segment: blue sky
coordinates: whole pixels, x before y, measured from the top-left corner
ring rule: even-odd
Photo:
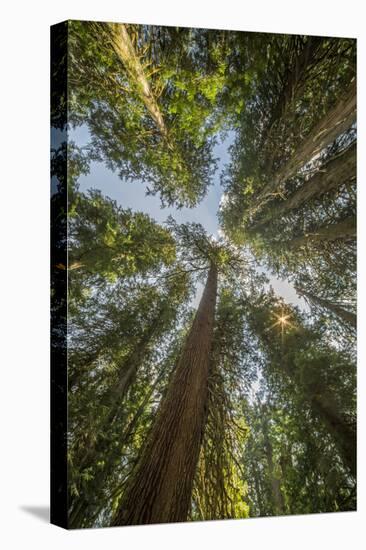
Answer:
[[[231,134],[224,144],[217,145],[214,151],[214,156],[220,159],[219,166],[214,179],[214,184],[210,186],[207,194],[197,207],[177,209],[173,207],[161,208],[159,195],[151,196],[146,196],[146,184],[142,181],[127,182],[110,170],[102,163],[95,162],[91,163],[89,174],[79,178],[80,190],[84,191],[92,187],[100,189],[102,193],[117,201],[122,207],[142,211],[147,213],[158,222],[164,222],[170,214],[179,223],[194,222],[201,223],[209,234],[217,235],[218,226],[217,213],[222,192],[219,181],[219,174],[225,163],[229,161],[229,156],[227,150],[233,138]],[[79,147],[88,144],[88,132],[84,125],[71,132],[70,137]]]
[[[229,132],[224,142],[217,144],[214,150],[214,156],[219,159],[218,168],[213,179],[213,183],[202,201],[194,208],[187,208],[177,209],[173,207],[162,208],[159,196],[146,195],[146,184],[142,181],[127,182],[109,169],[103,163],[92,162],[90,166],[90,174],[79,177],[80,190],[85,191],[91,188],[99,189],[107,196],[115,200],[124,208],[130,208],[135,211],[143,211],[159,222],[164,222],[170,214],[178,223],[195,222],[202,224],[208,233],[216,236],[219,228],[217,214],[222,193],[222,189],[220,185],[220,174],[230,159],[228,149],[234,138],[233,132]],[[269,278],[274,291],[287,302],[308,310],[308,306],[302,298],[298,296],[294,288],[285,280],[281,280],[264,270]],[[69,137],[80,147],[87,145],[89,138],[88,130],[84,125],[69,132]],[[198,302],[202,289],[201,285],[197,288],[196,297],[194,303]]]

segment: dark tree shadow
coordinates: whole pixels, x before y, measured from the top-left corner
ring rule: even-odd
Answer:
[[[50,519],[50,511],[49,506],[20,506],[20,509],[25,512],[39,519],[44,522],[49,523]]]

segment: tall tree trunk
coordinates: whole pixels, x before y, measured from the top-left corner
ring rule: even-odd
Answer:
[[[280,365],[284,374],[300,389],[304,397],[304,401],[309,405],[313,413],[323,424],[329,432],[332,437],[342,459],[344,463],[349,469],[352,475],[356,477],[356,430],[354,425],[347,421],[339,409],[336,399],[332,396],[332,392],[317,382],[314,383],[304,378],[300,372],[300,378],[296,371],[293,360],[289,361],[281,360]],[[270,340],[267,340],[267,346],[271,345]],[[267,459],[271,460],[267,452]]]
[[[355,216],[351,215],[343,220],[334,224],[330,224],[320,227],[312,233],[307,233],[301,236],[286,242],[286,246],[290,249],[297,249],[308,245],[309,244],[318,244],[326,241],[330,242],[340,240],[354,240],[356,236],[357,225]]]
[[[339,155],[329,161],[323,166],[293,194],[278,205],[270,209],[271,210],[249,229],[255,232],[268,223],[275,219],[279,219],[283,215],[297,209],[312,199],[321,197],[324,194],[336,190],[343,184],[356,178],[356,143],[354,143]]]
[[[299,287],[295,287],[297,292],[302,295],[315,305],[319,306],[328,310],[350,325],[354,328],[357,328],[357,318],[356,314],[345,309],[338,304],[328,300],[315,295]]]
[[[351,127],[356,120],[356,79],[350,85],[347,92],[338,102],[333,108],[329,110],[319,123],[315,125],[310,133],[298,147],[292,157],[275,175],[258,196],[251,208],[253,212],[260,208],[262,203],[269,197],[277,192],[287,179],[293,175],[303,166],[330,144],[341,134]]]
[[[136,89],[150,115],[154,121],[162,136],[167,139],[168,133],[163,116],[152,91],[149,83],[145,75],[144,71],[128,33],[126,26],[122,24],[109,23],[108,26],[111,32],[114,48],[116,53],[122,62],[126,69],[133,85]]]
[[[281,486],[280,480],[275,473],[275,469],[273,459],[273,452],[272,445],[269,438],[268,429],[268,420],[264,416],[262,426],[263,428],[264,444],[268,467],[268,471],[271,487],[273,507],[275,515],[284,515],[284,500],[281,489],[280,484]]]
[[[348,467],[353,477],[356,477],[356,446],[357,444],[356,431],[353,426],[348,424],[345,420],[338,412],[336,407],[329,396],[316,394],[312,397],[311,404],[314,411],[318,416],[320,416],[333,438],[345,463]]]
[[[337,403],[330,391],[311,383],[307,384],[302,381],[300,383],[289,366],[284,363],[283,366],[285,372],[291,379],[303,389],[306,402],[309,404],[315,416],[317,416],[327,429],[332,437],[346,466],[350,469],[351,474],[356,477],[356,430],[354,426],[347,422],[339,410]]]
[[[164,308],[161,308],[159,317],[156,317],[146,331],[133,351],[123,363],[119,373],[117,384],[109,389],[101,400],[110,408],[106,423],[111,424],[117,417],[122,402],[135,378],[140,367],[148,355],[156,336],[161,332],[161,317],[164,312]]]
[[[162,330],[163,318],[165,310],[170,304],[164,301],[156,315],[144,332],[141,338],[121,364],[115,386],[109,388],[101,398],[101,404],[108,409],[106,416],[98,427],[98,434],[90,433],[88,447],[82,449],[74,459],[80,472],[95,468],[99,456],[104,458],[105,464],[103,469],[99,468],[93,478],[88,483],[89,493],[97,493],[101,484],[109,476],[108,465],[108,455],[110,444],[108,433],[111,427],[123,418],[123,402],[127,392],[134,380],[138,371],[149,352],[156,336]],[[80,527],[80,522],[86,514],[90,499],[82,497],[85,490],[80,490],[81,496],[75,498],[74,505],[71,501],[70,524],[73,527]]]
[[[316,54],[323,41],[322,37],[308,37],[306,43],[303,44],[299,53],[295,56],[291,67],[287,67],[286,73],[282,76],[285,83],[283,87],[276,103],[273,108],[267,129],[263,132],[262,141],[262,147],[265,147],[265,142],[269,140],[273,128],[276,124],[284,115],[295,97],[298,97],[299,92],[303,87],[306,82],[306,74],[317,62]]]
[[[264,509],[262,497],[263,493],[262,489],[262,485],[258,472],[258,464],[257,464],[252,461],[251,462],[251,474],[253,478],[254,482],[254,487],[256,498],[256,504],[258,511],[258,517],[262,517],[264,514]]]
[[[210,354],[212,345],[217,289],[217,267],[211,264],[205,288],[196,315],[180,356],[166,395],[161,404],[156,419],[135,471],[132,476],[115,516],[111,525],[143,524],[185,521],[189,512],[193,483],[203,435],[208,382]]]
[[[75,528],[86,527],[91,527],[105,505],[105,497],[103,494],[103,488],[111,473],[117,458],[104,449],[103,452],[104,468],[98,468],[93,478],[90,493],[93,497],[89,497],[84,490],[77,499],[70,515],[70,526]],[[118,441],[118,448],[120,452],[130,439],[153,393],[162,379],[167,373],[167,365],[159,373],[149,391],[145,396],[131,420],[123,431]],[[92,465],[89,459],[89,466],[95,466],[96,462],[96,457],[94,456]]]
[[[317,387],[311,384],[307,385],[302,382],[299,385],[304,392],[305,400],[310,406],[315,416],[319,418],[333,438],[335,444],[344,463],[349,469],[352,475],[356,478],[356,446],[357,440],[355,427],[347,422],[338,409],[337,403],[329,391]],[[283,367],[287,375],[298,385],[298,380],[288,365],[284,364]]]

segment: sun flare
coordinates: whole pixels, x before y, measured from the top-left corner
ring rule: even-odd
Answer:
[[[290,322],[291,314],[285,315],[282,311],[280,315],[276,314],[275,317],[275,322],[266,329],[268,331],[275,328],[276,327],[280,327],[282,335],[283,335],[285,328],[290,328],[292,329],[296,327]]]

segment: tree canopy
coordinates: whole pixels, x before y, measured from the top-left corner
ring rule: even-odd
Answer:
[[[356,510],[356,42],[352,39],[73,21],[69,22],[68,121],[71,128],[87,131],[88,144],[78,144],[77,136],[52,151],[51,168],[56,191],[51,200],[56,204],[62,190],[68,187],[67,259],[56,259],[55,272],[68,272],[68,518],[72,528]],[[96,161],[160,198],[162,208],[169,205],[173,215],[158,223],[142,204],[138,211],[105,195],[103,189],[82,187]],[[174,213],[183,207],[197,207],[214,183],[221,194],[217,234],[209,235],[203,223],[177,222]],[[297,292],[297,305],[276,294],[270,284],[274,277],[284,280]],[[220,165],[213,149],[231,133],[230,162],[215,176]]]

